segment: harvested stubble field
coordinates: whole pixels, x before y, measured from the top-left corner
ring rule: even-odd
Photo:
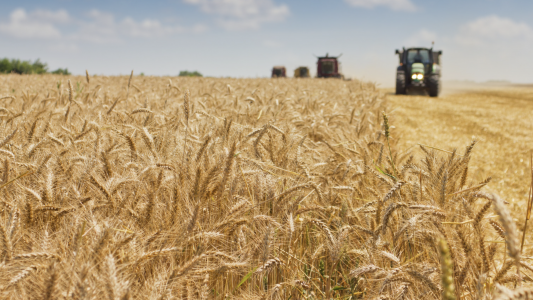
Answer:
[[[356,81],[324,80],[300,80],[121,77],[80,77],[0,75],[0,123],[1,188],[0,237],[1,247],[0,298],[11,299],[397,299],[515,299],[533,292],[527,289],[533,269],[520,253],[520,234],[503,199],[483,190],[488,181],[469,176],[469,162],[474,160],[477,150],[473,143],[466,143],[461,151],[449,153],[427,148],[400,148],[395,113],[388,121],[384,114],[390,109],[386,96],[373,85]]]
[[[475,153],[471,160],[470,177],[478,181],[491,177],[488,187],[511,203],[510,207],[518,221],[519,229],[524,226],[524,209],[528,196],[531,177],[529,173],[530,157],[533,145],[533,87],[525,85],[449,83],[444,85],[447,89],[441,98],[432,98],[424,96],[403,96],[389,95],[388,99],[399,128],[399,146],[403,149],[418,148],[419,143],[449,151],[461,147],[474,139],[478,141]]]

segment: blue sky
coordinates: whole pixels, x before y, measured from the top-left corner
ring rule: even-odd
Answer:
[[[378,82],[383,86],[393,86],[397,60],[393,51],[404,46],[429,46],[435,40],[435,48],[443,50],[443,76],[445,80],[505,80],[524,83],[533,82],[533,55],[533,1],[525,0],[304,0],[205,0],[113,1],[88,0],[12,1],[0,0],[0,57],[16,58],[34,60],[38,58],[48,63],[51,69],[67,67],[75,74],[83,74],[87,68],[90,73],[112,75],[144,72],[148,75],[176,75],[181,70],[197,70],[207,76],[268,77],[272,65],[285,65],[291,75],[293,69],[300,65],[309,67],[314,71],[316,61],[313,55],[341,54],[342,69],[346,76]]]

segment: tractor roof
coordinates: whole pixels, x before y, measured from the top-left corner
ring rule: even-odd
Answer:
[[[438,53],[440,55],[442,54],[442,50],[434,50],[432,46],[432,48],[420,47],[415,47],[407,48],[407,50],[404,46],[403,51],[416,50],[425,50],[432,51],[434,53]],[[399,53],[401,52],[396,52]]]
[[[335,60],[339,58],[341,55],[342,57],[342,52],[340,55],[336,56],[329,56],[329,53],[326,53],[326,56],[318,57],[316,57],[320,60],[327,59],[335,59]]]
[[[405,50],[432,50],[432,48],[418,47],[414,47],[410,48],[405,49],[404,47]]]

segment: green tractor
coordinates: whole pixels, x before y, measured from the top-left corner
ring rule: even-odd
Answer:
[[[400,64],[397,69],[396,78],[396,94],[407,94],[407,92],[414,90],[425,90],[432,97],[436,97],[439,95],[441,87],[441,78],[440,56],[442,55],[442,51],[435,51],[431,48],[411,48],[407,49],[403,48],[402,51],[396,49],[396,52],[399,56],[399,62]]]

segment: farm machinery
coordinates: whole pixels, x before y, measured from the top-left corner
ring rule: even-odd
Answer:
[[[283,66],[274,66],[272,69],[272,73],[271,77],[273,78],[282,77],[286,77],[286,68]]]
[[[442,55],[442,51],[436,51],[431,48],[404,48],[401,50],[395,50],[399,57],[399,66],[397,67],[396,78],[396,94],[405,94],[411,90],[426,90],[431,97],[438,97],[441,87],[441,75],[440,56]]]
[[[336,57],[331,57],[327,54],[323,57],[318,57],[317,66],[317,78],[343,78],[343,76],[340,72],[340,62],[339,64],[338,59],[342,54]]]
[[[309,68],[305,67],[298,67],[298,68],[294,70],[294,77],[297,78],[309,78],[310,76]]]

